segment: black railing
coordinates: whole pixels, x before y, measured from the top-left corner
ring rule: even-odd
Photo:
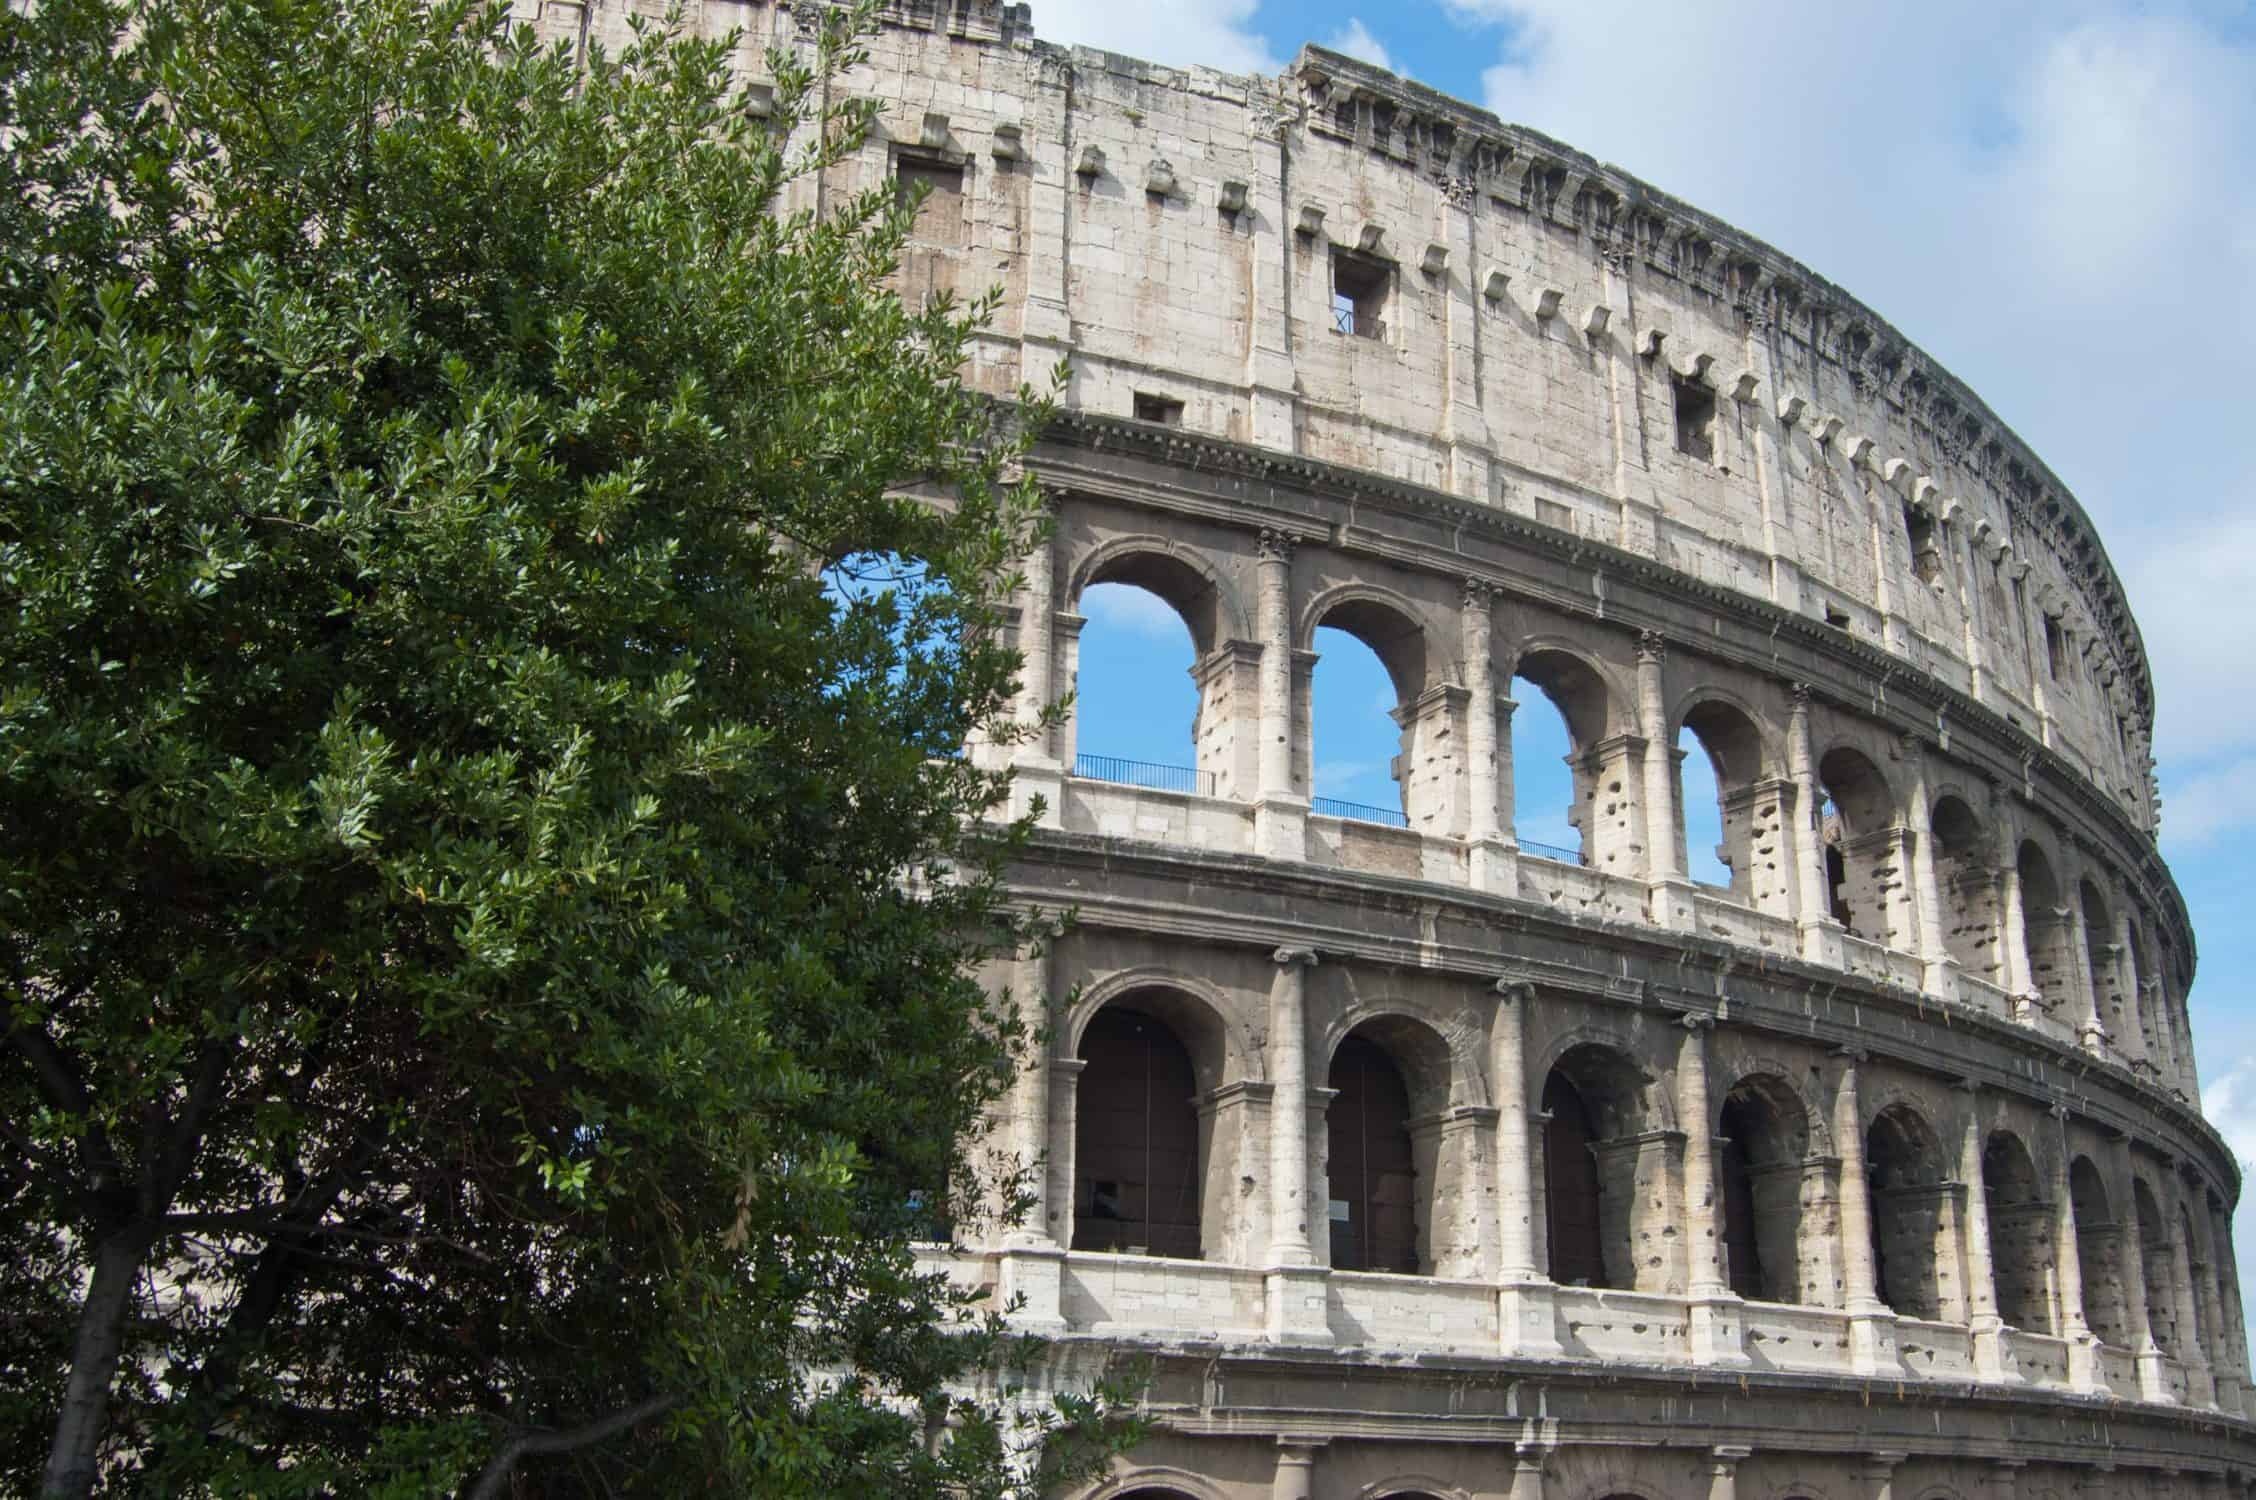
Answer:
[[[1520,838],[1517,843],[1521,852],[1537,858],[1570,865],[1579,865],[1583,863],[1583,856],[1580,850]]]
[[[1209,796],[1214,795],[1215,773],[1188,767],[1150,763],[1114,757],[1079,754],[1074,761],[1073,775],[1079,778],[1130,785],[1155,790]]]
[[[1310,811],[1318,815],[1375,823],[1398,828],[1409,828],[1409,823],[1405,814],[1400,811],[1383,807],[1328,798],[1311,798]]]

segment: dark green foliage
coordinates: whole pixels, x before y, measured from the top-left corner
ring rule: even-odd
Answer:
[[[860,113],[816,108],[818,77],[852,60],[866,13],[839,13],[817,56],[769,58],[784,116],[812,118],[801,159],[731,95],[726,46],[655,28],[618,56],[573,59],[461,0],[36,0],[0,26],[0,999],[0,1489],[244,1495],[515,1493],[975,1494],[1001,1489],[1000,1432],[942,1388],[997,1357],[969,1310],[911,1264],[912,1199],[951,1185],[964,1215],[981,1112],[1008,1080],[1018,1033],[967,975],[1010,927],[997,902],[998,841],[974,832],[1000,787],[955,748],[1006,717],[1012,672],[995,614],[1038,512],[1004,474],[1015,442],[955,378],[982,307],[905,310],[886,285],[903,227],[888,191],[790,215],[787,188],[855,139]],[[891,587],[841,586],[840,568],[897,559]],[[808,1368],[860,1372],[818,1400]],[[945,1417],[963,1436],[934,1458],[926,1432]]]

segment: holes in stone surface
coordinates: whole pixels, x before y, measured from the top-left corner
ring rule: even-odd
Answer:
[[[1850,628],[1850,617],[1847,612],[1827,604],[1824,611],[1824,620],[1826,625],[1846,633]]]
[[[1716,392],[1703,383],[1678,377],[1673,381],[1676,445],[1677,451],[1704,462],[1714,462],[1714,425],[1717,407]]]
[[[1384,339],[1386,331],[1385,318],[1394,269],[1390,263],[1352,250],[1334,247],[1331,260],[1331,311],[1335,332],[1373,339]]]
[[[1137,420],[1168,426],[1181,426],[1185,407],[1183,401],[1145,392],[1134,392],[1132,400],[1132,415]]]

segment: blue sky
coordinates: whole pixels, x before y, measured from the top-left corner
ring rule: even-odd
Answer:
[[[2222,0],[1827,0],[1744,0],[1704,6],[1625,0],[1405,0],[1389,6],[1259,0],[1033,0],[1037,35],[1179,64],[1274,71],[1310,40],[1351,52],[1565,140],[1759,235],[1851,290],[1968,382],[2054,467],[2093,518],[2131,594],[2158,681],[2164,849],[2193,911],[2201,958],[2192,1004],[2208,1111],[2245,1163],[2256,1156],[2256,925],[2245,910],[2256,876],[2256,696],[2246,684],[2256,661],[2256,9]],[[1180,629],[1127,593],[1087,602],[1082,749],[1174,763],[1188,760],[1190,646]],[[1386,677],[1362,647],[1334,633],[1319,642],[1315,760],[1321,795],[1392,804]],[[1538,702],[1527,704],[1515,739],[1521,763],[1556,767],[1565,745]],[[1565,807],[1564,776],[1553,771],[1551,792],[1522,780],[1524,835]],[[2239,1243],[2256,1248],[2256,1192],[2243,1196]],[[1697,754],[1688,760],[1687,806],[1701,807]],[[1687,833],[1696,858],[1715,841],[1696,824]]]

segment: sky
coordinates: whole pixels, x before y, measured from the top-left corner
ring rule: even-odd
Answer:
[[[2245,0],[1726,0],[1699,6],[1626,0],[1305,0],[1033,0],[1036,35],[1176,64],[1274,72],[1310,41],[1352,54],[1562,139],[1764,239],[1852,292],[1974,388],[2078,496],[2128,588],[2157,680],[2163,849],[2192,911],[2201,961],[2191,1001],[2207,1113],[2246,1165],[2256,1158],[2256,927],[2241,908],[2256,875],[2256,695],[2245,686],[2256,659],[2256,4]],[[1185,763],[1193,696],[1186,678],[1152,663],[1190,660],[1189,638],[1154,599],[1106,586],[1085,601],[1082,750]],[[1390,689],[1364,647],[1325,631],[1315,686],[1317,794],[1392,806]],[[1563,773],[1522,785],[1521,836],[1565,843]],[[1532,705],[1516,716],[1516,763],[1542,767],[1566,752],[1563,733]],[[2256,1192],[2244,1193],[2236,1238],[2256,1265]],[[1700,756],[1687,758],[1686,808],[1703,807]],[[1688,828],[1696,866],[1714,835]]]

